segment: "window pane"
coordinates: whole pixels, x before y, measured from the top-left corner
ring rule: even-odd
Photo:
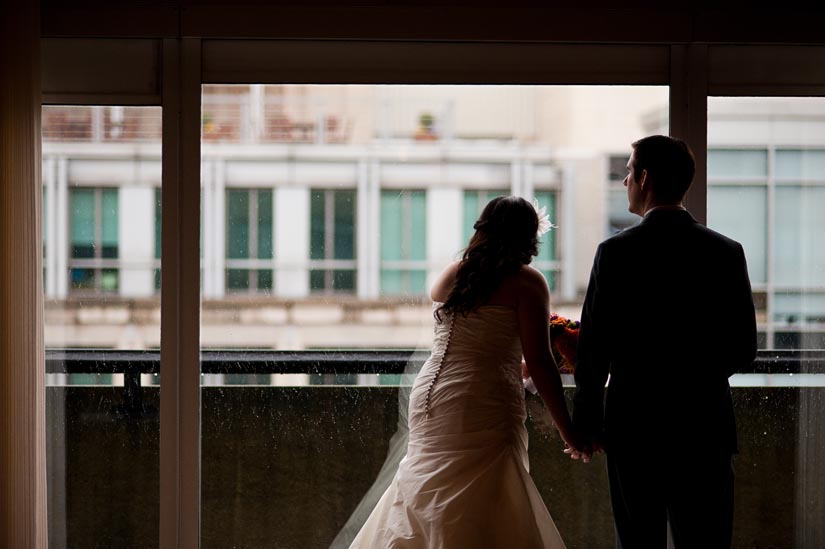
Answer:
[[[114,291],[118,290],[119,286],[119,271],[116,269],[101,269],[101,290],[106,291]]]
[[[95,200],[94,191],[89,189],[71,189],[71,233],[72,257],[81,258],[90,258],[95,257]]]
[[[474,233],[473,226],[487,204],[491,200],[499,196],[505,196],[509,195],[509,190],[505,189],[492,190],[464,191],[464,225],[465,243]]]
[[[310,270],[310,289],[314,291],[317,290],[322,290],[326,289],[326,270]]]
[[[272,270],[257,270],[257,289],[264,291],[271,291],[273,288],[273,274]]]
[[[249,191],[243,190],[227,190],[227,212],[226,216],[227,238],[227,258],[236,259],[244,259],[249,257]]]
[[[482,205],[480,205],[479,193],[472,191],[465,191],[463,197],[463,232],[464,236],[463,241],[467,243],[474,232],[473,226],[478,218],[481,211]]]
[[[775,299],[775,306],[774,319],[778,321],[782,321],[792,325],[799,322],[825,323],[825,293],[821,292],[778,292]]]
[[[71,284],[73,289],[95,289],[95,271],[92,269],[70,269]]]
[[[381,259],[386,260],[399,260],[403,258],[402,247],[404,242],[403,233],[405,225],[404,220],[404,191],[384,190],[381,195],[381,230],[380,234],[381,240]]]
[[[708,148],[708,177],[731,178],[744,178],[767,177],[767,150],[722,150]]]
[[[611,155],[608,159],[608,180],[615,182],[622,182],[627,174],[627,163],[630,155],[621,154],[623,155]]]
[[[825,287],[825,246],[821,240],[825,232],[825,187],[780,187],[776,188],[776,215],[777,223],[775,227],[776,257],[775,268],[777,284],[805,287]]]
[[[249,288],[249,271],[244,269],[228,269],[226,276],[226,286],[227,290],[245,290]]]
[[[557,259],[556,248],[556,230],[552,229],[542,236],[537,259],[551,261]],[[550,192],[537,192],[535,196],[539,204],[539,208],[546,207],[546,213],[551,221],[558,219],[556,208],[556,193]]]
[[[334,196],[334,223],[335,259],[355,259],[355,191],[335,191]]]
[[[118,258],[118,216],[119,210],[117,189],[103,189],[101,193],[102,241],[102,258]]]
[[[271,190],[258,190],[258,228],[257,232],[258,242],[258,258],[263,259],[271,259],[273,256],[273,219],[272,215],[273,205],[273,194]]]
[[[353,291],[355,288],[355,270],[335,270],[333,273],[333,289],[344,291]]]
[[[313,191],[311,195],[310,222],[311,231],[310,238],[310,259],[322,259],[326,257],[326,191]]]
[[[426,272],[412,269],[419,266],[408,262],[418,260],[426,260],[427,249],[426,228],[427,219],[425,191],[402,190],[382,190],[381,215],[381,258],[383,262],[381,274],[381,292],[385,295],[398,295],[405,294],[420,295],[424,293],[423,289],[424,283],[419,280],[423,272],[426,279]]]
[[[767,192],[766,187],[732,187],[708,186],[708,226],[740,242],[745,250],[751,284],[764,284],[767,280]]]
[[[422,270],[409,270],[409,293],[415,295],[425,295],[429,298],[429,293],[426,284],[426,271]]]
[[[775,170],[777,178],[785,179],[806,180],[816,179],[817,180],[825,180],[825,150],[800,150],[778,149],[776,152],[776,165]]]
[[[410,234],[410,246],[409,259],[418,260],[425,260],[427,253],[427,241],[426,236],[427,232],[426,228],[427,222],[426,195],[425,191],[410,191],[410,219],[408,223]]]
[[[42,171],[45,254],[44,305],[46,456],[48,528],[48,547],[157,547],[159,536],[159,395],[160,295],[161,233],[161,107],[46,106],[42,107]]]
[[[607,193],[608,205],[608,221],[609,225],[608,229],[610,234],[614,234],[638,223],[641,219],[639,216],[628,211],[628,199],[626,190],[622,187],[621,190],[616,189],[612,189]]]

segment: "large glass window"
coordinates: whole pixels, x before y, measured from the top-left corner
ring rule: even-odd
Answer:
[[[159,377],[156,358],[160,340],[160,288],[161,108],[153,107],[85,106],[45,106],[42,110],[42,156],[45,288],[44,314],[47,446],[48,535],[49,547],[157,547],[159,536]]]
[[[445,266],[459,258],[474,232],[473,225],[491,198],[512,194],[539,202],[557,228],[544,235],[533,265],[547,277],[554,312],[578,319],[595,247],[609,234],[608,198],[619,183],[616,205],[626,212],[626,195],[620,183],[632,141],[667,126],[668,89],[638,87],[330,85],[203,85],[202,196],[203,292],[201,314],[201,540],[203,547],[330,547],[354,511],[402,434],[395,434],[404,412],[399,404],[413,378],[399,374],[403,368],[415,369],[408,356],[425,356],[433,341],[433,315],[429,287]],[[587,479],[594,493],[571,503],[558,483],[576,476],[576,465],[554,457],[558,449],[541,403],[529,398],[532,474],[569,546],[600,547],[614,538],[604,478],[595,473]],[[271,290],[261,291],[261,271],[272,272]],[[612,173],[611,157],[621,157],[619,182]],[[581,521],[588,513],[606,520]],[[334,547],[348,546],[340,537]]]
[[[426,192],[419,190],[383,190],[381,194],[381,293],[391,295],[411,294],[420,295],[425,294],[427,246],[427,221]]]

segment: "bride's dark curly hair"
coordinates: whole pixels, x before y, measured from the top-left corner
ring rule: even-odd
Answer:
[[[474,225],[475,232],[463,254],[456,276],[455,282],[446,300],[435,312],[436,319],[440,320],[440,311],[467,314],[485,302],[504,279],[519,270],[522,265],[529,264],[538,253],[539,242],[537,233],[539,221],[536,209],[524,198],[513,196],[493,198],[485,207],[481,215]]]

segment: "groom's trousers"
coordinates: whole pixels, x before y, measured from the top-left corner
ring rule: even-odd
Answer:
[[[710,451],[706,454],[678,455],[645,455],[642,448],[632,451],[609,451],[607,455],[608,474],[617,538],[617,547],[624,549],[666,547],[666,523],[670,524],[675,549],[710,548],[730,548],[732,539],[733,507],[733,480],[732,455]]]

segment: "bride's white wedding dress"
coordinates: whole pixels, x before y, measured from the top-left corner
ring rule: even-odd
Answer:
[[[529,473],[524,390],[521,374],[522,352],[515,309],[502,306],[482,306],[466,316],[441,312],[441,322],[436,322],[433,351],[416,379],[410,395],[408,448],[395,476],[352,544],[352,548],[396,549],[561,548],[564,544]]]

